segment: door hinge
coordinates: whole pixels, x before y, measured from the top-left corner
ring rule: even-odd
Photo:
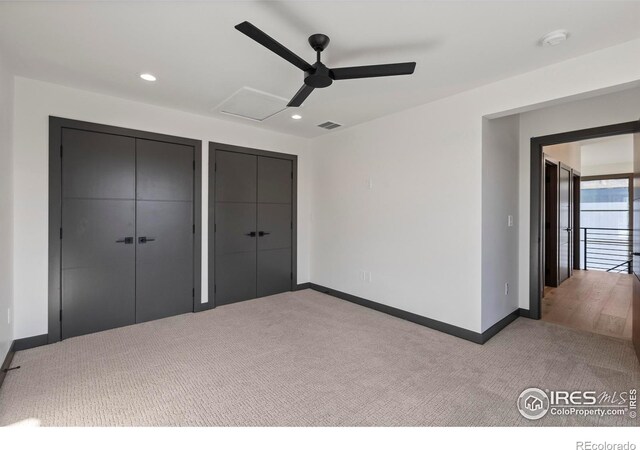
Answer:
[[[290,275],[290,279],[293,280],[293,274],[291,271]]]
[[[291,179],[293,179],[294,178],[294,174],[292,170],[291,175]]]
[[[63,237],[63,229],[64,228],[60,227],[60,231],[59,236],[60,234],[60,239],[64,238]]]
[[[62,322],[62,309],[60,309],[59,314],[59,321]]]
[[[61,145],[60,148],[60,158],[64,157],[63,156],[63,145]]]
[[[214,162],[214,172],[217,171],[217,162]]]
[[[217,224],[214,223],[214,233],[217,232]]]
[[[192,288],[192,298],[195,298],[195,288]]]
[[[195,234],[196,228],[195,224],[193,224],[192,229],[193,234]]]
[[[193,160],[193,168],[194,172],[196,168],[196,162],[197,161]]]

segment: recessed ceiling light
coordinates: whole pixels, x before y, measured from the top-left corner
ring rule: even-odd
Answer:
[[[299,120],[302,119],[302,116],[297,114],[295,114],[290,117],[295,120]]]
[[[559,44],[567,40],[570,34],[565,30],[557,30],[551,32],[547,34],[541,38],[540,43],[543,46],[554,46]]]
[[[156,77],[153,75],[149,73],[142,73],[141,75],[140,73],[140,78],[146,81],[156,81]]]

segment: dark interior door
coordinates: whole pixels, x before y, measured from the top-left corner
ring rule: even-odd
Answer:
[[[558,187],[558,285],[570,277],[571,259],[571,248],[572,244],[571,233],[571,187],[572,183],[571,170],[560,164],[558,179],[559,184]]]
[[[632,319],[632,340],[638,358],[640,358],[640,132],[634,135],[634,169],[633,192],[633,231],[632,235],[633,243],[633,252],[632,267],[634,275],[633,280]]]
[[[135,323],[135,139],[126,137],[64,128],[62,135],[63,154],[62,161],[62,302],[62,318],[61,323],[62,339]]]
[[[292,268],[292,177],[292,162],[288,160],[258,156],[258,183],[257,228],[258,232],[257,245],[257,296],[261,297],[291,290]]]
[[[558,287],[558,182],[558,165],[546,161],[545,166],[545,225],[544,238],[545,286]]]
[[[216,306],[256,298],[257,230],[257,157],[253,155],[223,151],[215,151],[215,158],[215,233],[214,251],[215,255],[215,284],[214,289]]]
[[[292,248],[293,164],[291,160],[219,150],[215,151],[215,200],[214,231],[215,237],[214,250],[215,258],[214,293],[216,306],[292,290]]]
[[[136,322],[143,322],[193,311],[193,231],[194,149],[190,146],[140,139],[136,139],[136,168],[137,178],[136,211],[137,224],[136,245]]]

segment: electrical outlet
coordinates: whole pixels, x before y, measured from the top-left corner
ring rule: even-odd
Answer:
[[[513,217],[512,215],[508,215],[508,227],[513,227],[514,221],[513,222]]]
[[[370,284],[372,280],[372,276],[371,272],[368,272],[367,276],[367,280]]]
[[[509,284],[507,281],[504,286],[504,290],[506,296],[507,295],[509,294]]]
[[[367,183],[368,189],[373,189],[373,182],[372,178],[368,178]]]
[[[361,271],[360,276],[361,281],[366,281],[367,276],[367,272],[365,271]]]

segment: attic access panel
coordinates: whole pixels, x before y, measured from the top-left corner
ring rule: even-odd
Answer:
[[[265,120],[273,116],[286,109],[288,100],[278,96],[247,87],[243,87],[237,91],[218,106],[216,110],[221,113],[260,122]]]

